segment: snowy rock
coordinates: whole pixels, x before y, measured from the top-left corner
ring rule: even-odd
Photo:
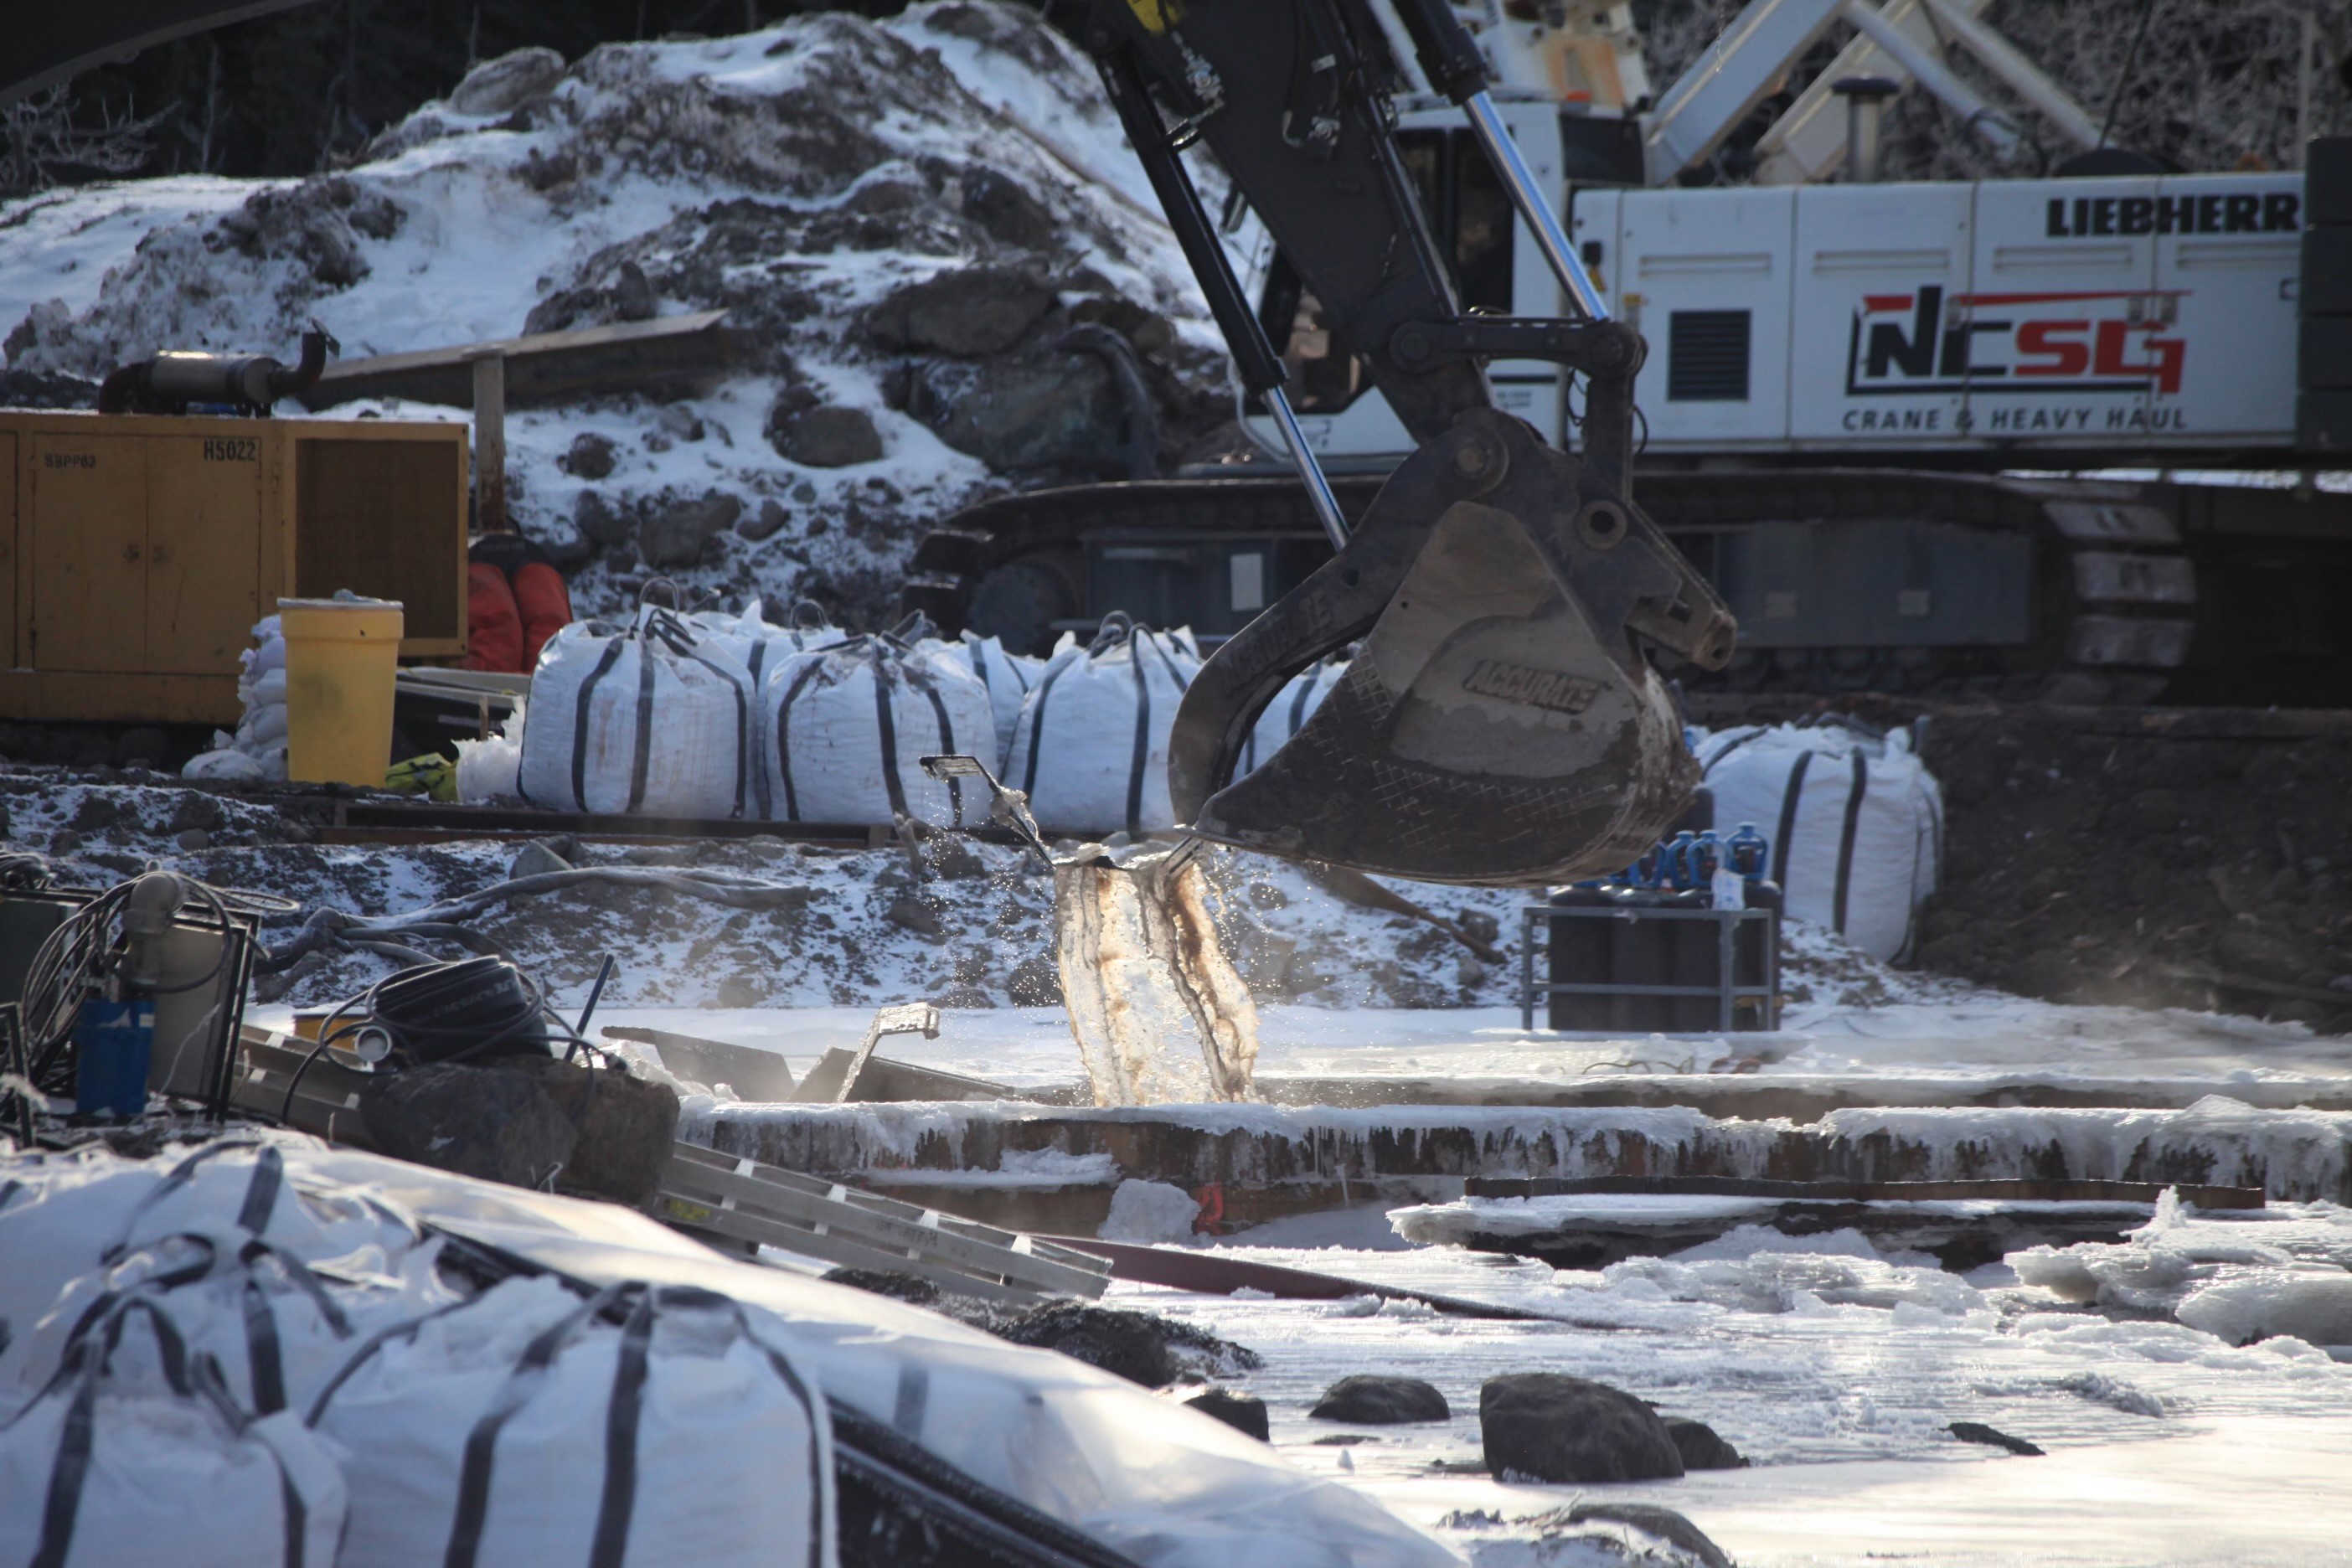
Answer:
[[[650,1204],[672,1154],[680,1111],[677,1093],[664,1085],[644,1081],[619,1071],[575,1066],[554,1058],[525,1056],[503,1061],[489,1071],[534,1080],[575,1129],[577,1137],[572,1159],[557,1178],[562,1188],[638,1207]]]
[[[566,65],[562,55],[547,47],[524,47],[479,64],[469,70],[449,95],[449,107],[460,114],[480,117],[504,115],[546,96],[562,78]]]
[[[1570,1525],[1602,1522],[1626,1525],[1665,1542],[1696,1559],[1705,1568],[1735,1568],[1729,1555],[1686,1517],[1670,1509],[1640,1503],[1608,1501],[1573,1505],[1567,1514]]]
[[[558,467],[563,471],[575,477],[592,480],[603,479],[610,476],[614,467],[614,444],[605,436],[593,432],[583,432],[574,437],[566,451],[558,460]]]
[[[525,844],[515,857],[509,868],[509,877],[517,879],[572,869],[572,865],[545,843],[534,841]]]
[[[1123,458],[1128,444],[1119,426],[1124,408],[1113,374],[1098,358],[1085,354],[1051,353],[970,363],[950,361],[932,362],[918,369],[908,387],[908,411],[930,427],[947,445],[1002,471],[1052,466],[1101,465]]]
[[[939,275],[896,289],[867,311],[866,327],[878,342],[892,348],[934,351],[966,357],[995,354],[1012,347],[1054,305],[1055,290],[1033,274],[1000,267],[974,267]]]
[[[770,538],[781,530],[789,519],[789,515],[779,502],[772,498],[763,499],[756,510],[747,510],[737,520],[734,530],[740,538],[755,542]]]
[[[1481,1389],[1480,1417],[1483,1448],[1490,1474],[1500,1481],[1517,1478],[1549,1483],[1608,1483],[1680,1477],[1685,1471],[1682,1458],[1662,1417],[1638,1399],[1609,1385],[1560,1373],[1507,1374],[1487,1380]]]
[[[732,525],[742,510],[740,499],[713,489],[697,500],[677,503],[647,518],[639,529],[639,551],[646,565],[656,568],[694,565],[700,561],[706,542]]]
[[[1129,1179],[1122,1181],[1114,1192],[1110,1210],[1097,1233],[1101,1239],[1147,1245],[1190,1240],[1201,1212],[1200,1205],[1183,1188],[1165,1183]]]
[[[2023,1457],[2042,1457],[2046,1451],[2030,1441],[2013,1436],[1984,1424],[1970,1422],[1956,1422],[1948,1425],[1948,1429],[1954,1436],[1964,1442],[2002,1448],[2012,1454]]]
[[[1270,1441],[1270,1425],[1268,1410],[1264,1401],[1255,1396],[1221,1388],[1212,1388],[1184,1402],[1187,1408],[1210,1416],[1262,1441]]]
[[[862,409],[823,405],[798,416],[781,434],[780,451],[792,461],[816,468],[840,468],[878,460],[884,454],[884,444],[870,415]]]
[[[1057,228],[1052,214],[1022,183],[1001,171],[984,166],[969,171],[961,180],[961,212],[1001,243],[1026,250],[1043,250],[1052,246]]]
[[[635,524],[628,516],[615,510],[600,491],[582,490],[574,504],[572,522],[581,536],[601,548],[613,549],[627,544],[635,532]]]
[[[1725,1440],[1708,1426],[1696,1420],[1671,1416],[1664,1419],[1668,1433],[1681,1457],[1685,1470],[1745,1468],[1747,1461],[1733,1446]]]
[[[1450,1420],[1452,1412],[1442,1393],[1435,1386],[1419,1378],[1354,1373],[1330,1384],[1309,1414],[1311,1418],[1363,1426],[1394,1425]]]
[[[910,895],[902,895],[892,901],[885,916],[890,924],[920,935],[935,937],[942,934],[943,929],[937,911],[920,898]]]
[[[1191,1325],[1148,1313],[1064,1301],[1047,1303],[990,1324],[991,1331],[1010,1342],[1055,1351],[1149,1388],[1164,1387],[1187,1370],[1229,1375],[1263,1364],[1255,1353]]]
[[[1018,1005],[1056,1005],[1063,1000],[1058,969],[1051,960],[1042,955],[1031,955],[1014,968],[1008,979],[1007,987],[1013,1003]]]

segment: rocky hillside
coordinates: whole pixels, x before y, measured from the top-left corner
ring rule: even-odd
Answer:
[[[322,321],[354,356],[723,307],[740,340],[737,372],[707,395],[662,405],[634,396],[517,414],[509,423],[509,488],[519,522],[572,569],[583,611],[617,610],[656,572],[730,597],[816,598],[847,624],[887,624],[906,552],[925,522],[992,486],[1149,470],[1226,416],[1222,355],[1196,292],[1082,57],[1028,9],[981,0],[944,0],[881,23],[831,12],[728,39],[604,46],[570,63],[543,49],[493,61],[380,135],[352,167],[296,182],[181,177],[55,192],[0,207],[0,312],[12,398],[69,397],[116,363],[169,347],[290,353],[305,322]],[[425,406],[362,405],[335,415],[460,418]]]

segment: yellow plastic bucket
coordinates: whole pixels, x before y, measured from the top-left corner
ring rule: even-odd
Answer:
[[[373,600],[279,599],[278,607],[287,652],[288,777],[295,781],[347,783],[382,788],[390,763],[398,647],[404,633],[404,606],[398,602]]]

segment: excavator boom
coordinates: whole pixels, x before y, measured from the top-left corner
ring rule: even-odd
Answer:
[[[1443,0],[1396,0],[1423,77],[1463,105],[1580,313],[1573,320],[1465,316],[1396,148],[1379,75],[1384,34],[1359,0],[1093,0],[1082,35],[1234,354],[1242,383],[1276,417],[1337,549],[1334,558],[1217,649],[1186,693],[1171,736],[1171,783],[1179,821],[1201,837],[1366,871],[1463,884],[1535,884],[1622,868],[1668,826],[1696,782],[1667,693],[1636,642],[1637,635],[1708,669],[1728,662],[1736,627],[1718,597],[1631,500],[1632,385],[1644,353],[1638,334],[1609,320],[1498,127],[1476,49]],[[1286,404],[1284,365],[1234,277],[1178,154],[1196,138],[1205,142],[1268,229],[1343,349],[1352,353],[1421,446],[1392,475],[1350,532]],[[1494,406],[1485,360],[1549,358],[1586,378],[1582,451],[1564,454]],[[1351,642],[1361,645],[1346,678],[1288,743],[1244,779],[1232,774],[1256,718],[1291,675]]]

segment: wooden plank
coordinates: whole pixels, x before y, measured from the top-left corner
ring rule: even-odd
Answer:
[[[20,550],[17,530],[19,478],[17,460],[18,440],[15,432],[0,428],[0,668],[25,662],[23,651],[18,646],[18,567]]]
[[[865,825],[775,822],[744,818],[671,818],[650,816],[543,811],[533,808],[457,805],[445,803],[351,801],[338,814],[337,827],[379,829],[427,828],[442,832],[521,832],[536,837],[566,832],[582,837],[660,837],[677,839],[777,837],[788,841],[864,848],[871,846],[872,830]]]
[[[531,334],[417,352],[347,360],[331,365],[314,386],[297,395],[312,411],[362,398],[394,396],[458,407],[473,406],[472,359],[491,352],[503,356],[506,402],[512,408],[545,405],[606,392],[690,390],[711,384],[732,360],[732,344],[723,310],[559,332]]]
[[[660,1218],[684,1230],[708,1232],[731,1240],[774,1247],[843,1267],[915,1275],[952,1292],[1012,1305],[1034,1302],[1040,1292],[1002,1283],[938,1265],[925,1257],[887,1251],[840,1237],[810,1231],[742,1210],[725,1210],[664,1192],[660,1199]]]

